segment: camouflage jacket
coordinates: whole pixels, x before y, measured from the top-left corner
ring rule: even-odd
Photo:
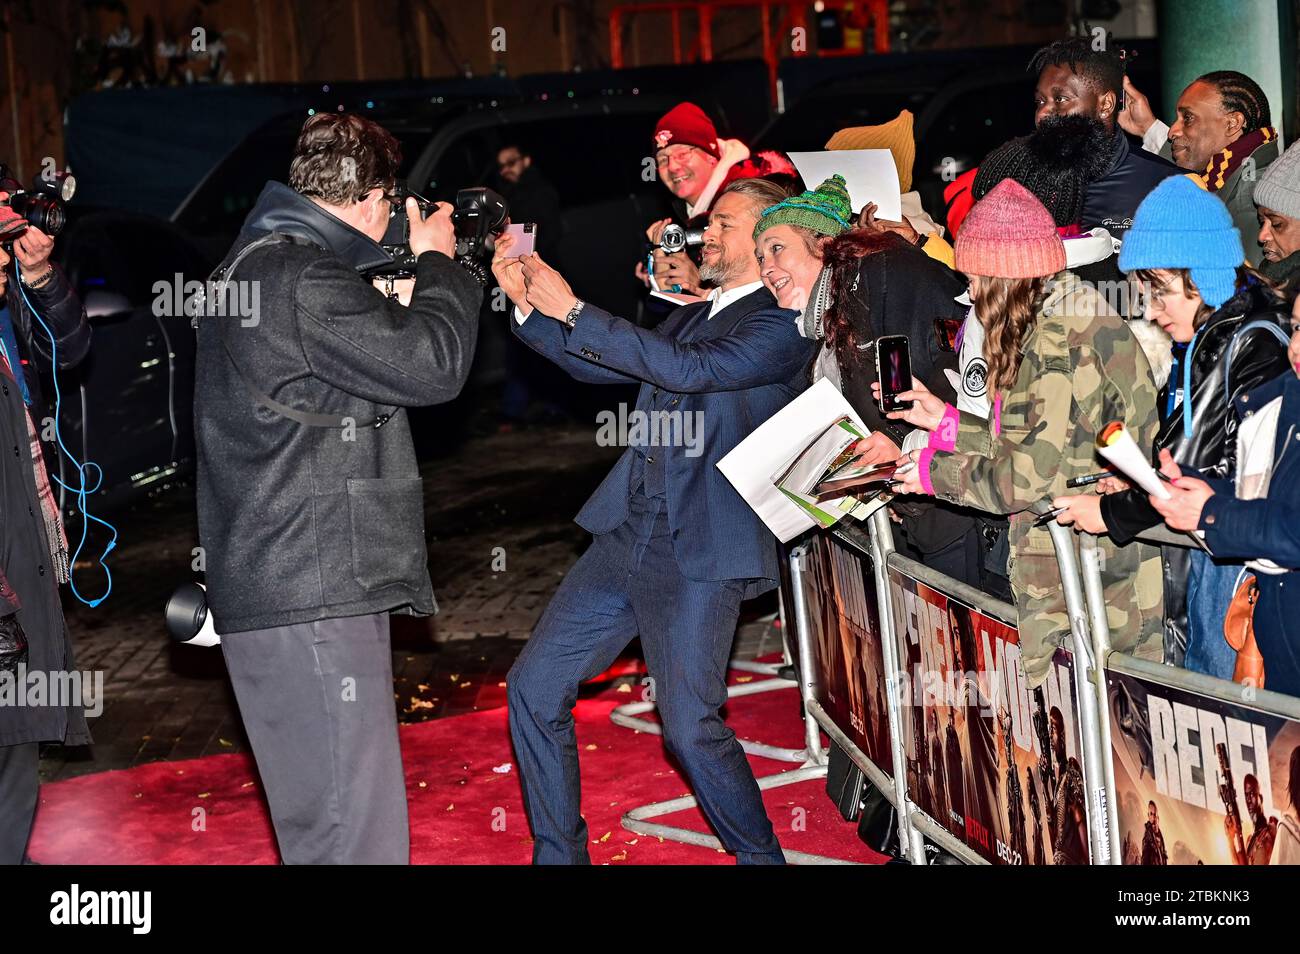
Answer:
[[[953,451],[935,453],[930,466],[930,481],[938,498],[1010,517],[1010,580],[1018,612],[1023,662],[1031,687],[1042,683],[1056,648],[1070,631],[1058,565],[1048,529],[1032,526],[1037,516],[1030,508],[1071,492],[1065,481],[1103,468],[1094,448],[1098,432],[1112,420],[1123,420],[1139,446],[1150,447],[1157,429],[1156,388],[1148,361],[1129,327],[1094,289],[1065,270],[1052,279],[1034,325],[1022,345],[1023,358],[1015,385],[1001,396],[1000,426],[975,415],[961,414]],[[1162,583],[1158,548],[1137,542],[1119,549],[1105,536],[1099,540],[1105,598],[1113,648],[1156,660],[1161,659]]]

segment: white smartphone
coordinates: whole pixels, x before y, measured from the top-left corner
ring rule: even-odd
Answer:
[[[520,223],[507,225],[505,232],[514,237],[514,245],[509,252],[512,257],[534,254],[537,229],[536,223]]]

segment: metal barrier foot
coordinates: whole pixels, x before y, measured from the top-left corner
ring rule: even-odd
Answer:
[[[738,739],[743,750],[748,754],[776,760],[806,765],[811,764],[821,765],[825,760],[825,752],[809,753],[807,747],[799,749],[774,746],[757,741]],[[640,732],[662,736],[662,724],[639,717],[654,710],[655,704],[651,701],[638,701],[619,705],[610,712],[610,719],[614,724]],[[775,678],[747,684],[729,686],[727,691],[728,699],[780,689],[798,688],[798,683],[792,680]],[[774,675],[779,666],[741,661],[733,661],[729,668],[768,675]]]
[[[697,800],[692,794],[673,799],[652,803],[632,809],[623,815],[621,821],[622,827],[634,833],[722,851],[723,846],[719,839],[712,835],[681,827],[667,825],[647,820],[697,806]],[[760,791],[825,777],[827,773],[826,765],[812,765],[757,779]],[[782,849],[788,863],[806,865],[855,865],[859,862],[791,850]]]

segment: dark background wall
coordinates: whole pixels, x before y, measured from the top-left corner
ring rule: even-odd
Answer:
[[[79,94],[92,90],[205,82],[293,82],[402,79],[505,72],[511,75],[596,68],[610,64],[609,16],[614,0],[198,0],[8,0],[1,2],[4,70],[0,70],[0,154],[30,177],[47,156],[61,165],[66,161],[63,138],[64,108]],[[890,4],[894,47],[936,48],[1038,42],[1062,35],[1081,6],[1100,12],[1115,4],[1062,0],[929,0]],[[714,59],[752,58],[762,56],[758,8],[719,7],[713,11]],[[627,66],[674,62],[668,14],[626,15],[621,34]],[[1096,21],[1123,36],[1151,36],[1155,25],[1155,0],[1122,0],[1118,17]],[[697,15],[690,10],[681,15],[683,55],[688,55],[696,38]],[[194,50],[194,29],[202,29],[203,49]],[[788,22],[780,33],[789,48]],[[809,37],[810,50],[816,50],[816,30]]]

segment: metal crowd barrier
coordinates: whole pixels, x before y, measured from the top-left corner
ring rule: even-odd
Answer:
[[[939,820],[923,811],[908,784],[903,689],[907,683],[888,575],[891,568],[995,620],[1016,621],[1016,608],[895,552],[888,514],[881,508],[868,520],[866,533],[853,524],[828,530],[839,544],[870,559],[878,616],[874,623],[880,642],[891,771],[876,763],[819,702],[819,666],[807,597],[806,563],[810,541],[796,545],[789,551],[790,599],[782,599],[787,661],[794,657],[799,681],[776,678],[728,690],[731,697],[798,686],[805,714],[805,748],[798,751],[751,741],[741,743],[749,753],[802,764],[800,768],[759,778],[761,790],[826,776],[828,753],[821,748],[821,733],[831,739],[897,811],[900,854],[915,865],[928,863],[927,842],[967,864],[988,864],[987,860]],[[1116,735],[1134,731],[1122,723],[1109,695],[1117,678],[1143,680],[1143,685],[1183,695],[1198,706],[1219,707],[1225,718],[1245,713],[1274,726],[1273,736],[1300,743],[1300,699],[1125,655],[1112,649],[1101,576],[1102,558],[1095,536],[1049,523],[1070,628],[1062,646],[1069,654],[1090,858],[1093,864],[1125,864],[1115,767],[1118,757]],[[722,846],[714,836],[650,820],[697,804],[692,796],[637,807],[624,814],[622,826],[634,832],[717,849]],[[641,731],[661,732],[657,724],[636,718],[654,705],[648,702],[620,706],[611,717],[618,724]],[[789,860],[799,863],[846,863],[837,859],[786,851]],[[774,676],[777,667],[735,662],[732,667]],[[1252,751],[1254,773],[1263,774],[1269,752]],[[1209,791],[1215,769],[1202,758],[1204,788]]]
[[[1184,693],[1199,702],[1243,706],[1262,719],[1300,722],[1300,699],[1129,656],[1112,649],[1101,576],[1102,558],[1096,537],[1051,523],[1049,528],[1060,573],[1070,630],[1064,645],[1070,654],[1079,729],[1080,759],[1087,802],[1087,827],[1092,864],[1123,864],[1117,804],[1112,720],[1116,717],[1107,695],[1111,675],[1132,676]],[[869,539],[864,541],[851,529],[830,531],[872,559],[880,613],[878,630],[882,644],[888,705],[890,747],[894,767],[906,766],[901,690],[906,681],[902,676],[888,572],[891,567],[981,612],[1001,619],[1016,620],[1015,608],[896,552],[887,515],[882,509],[869,520]],[[816,701],[816,674],[811,662],[811,628],[802,597],[797,602],[795,617],[801,660],[810,659],[801,669],[805,705],[819,725],[898,811],[900,848],[911,863],[926,864],[925,841],[966,863],[983,864],[988,862],[936,819],[921,810],[908,788],[907,771],[885,772],[864,754]],[[800,581],[804,547],[791,551],[792,575]],[[1211,767],[1202,765],[1207,790],[1211,784]],[[1295,725],[1288,739],[1300,741],[1300,725]]]

